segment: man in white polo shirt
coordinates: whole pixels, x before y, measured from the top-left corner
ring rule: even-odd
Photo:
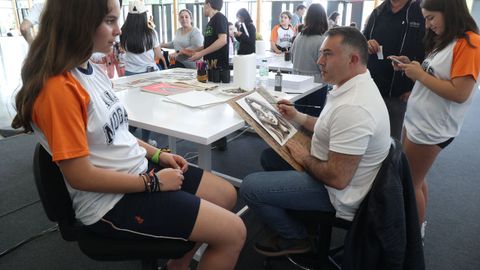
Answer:
[[[255,243],[255,250],[266,256],[278,256],[293,253],[302,253],[308,251],[310,247],[306,231],[302,224],[293,219],[286,213],[286,209],[321,211],[335,213],[337,217],[352,220],[361,202],[370,189],[383,161],[388,154],[391,142],[388,113],[384,102],[366,66],[368,59],[368,48],[367,41],[357,29],[350,27],[338,27],[329,30],[320,50],[320,56],[318,60],[324,81],[336,85],[328,94],[325,106],[318,118],[299,113],[293,106],[287,106],[288,101],[280,101],[278,106],[281,113],[289,120],[297,123],[313,132],[311,148],[307,149],[298,143],[291,140],[286,144],[294,159],[305,168],[305,172],[294,171],[283,165],[269,167],[270,171],[251,174],[244,179],[240,191],[247,204],[268,227],[274,231],[276,235]]]

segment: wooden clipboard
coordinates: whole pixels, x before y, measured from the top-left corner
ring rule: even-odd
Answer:
[[[247,96],[253,92],[249,92],[243,95],[230,99],[227,103],[256,131],[259,136],[287,162],[297,171],[304,171],[304,168],[298,163],[294,159],[291,155],[288,149],[285,145],[281,146],[273,137],[245,111],[236,101]],[[305,147],[310,150],[311,144],[311,137],[302,129],[298,129],[297,132],[290,140],[295,140]],[[258,93],[263,96],[261,92]]]

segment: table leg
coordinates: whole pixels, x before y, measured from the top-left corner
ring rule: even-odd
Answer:
[[[204,145],[198,144],[198,150],[199,154],[198,159],[198,166],[203,169],[207,171],[211,171],[212,154],[211,149],[211,145]]]
[[[176,144],[177,139],[174,137],[168,136],[168,141],[169,147],[172,153],[177,153],[177,149]]]

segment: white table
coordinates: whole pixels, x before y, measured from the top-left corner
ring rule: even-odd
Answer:
[[[198,160],[198,166],[206,170],[211,170],[211,144],[221,138],[224,137],[245,126],[245,122],[228,104],[224,103],[218,104],[204,109],[192,108],[173,103],[165,102],[165,97],[160,95],[149,93],[142,91],[138,88],[118,91],[116,94],[125,106],[128,113],[129,123],[133,126],[163,134],[169,136],[169,145],[173,152],[176,150],[176,139],[183,139],[197,144],[199,153]],[[296,89],[283,88],[283,98],[295,101],[321,88],[323,84],[313,83],[306,85],[301,85]],[[172,69],[167,71],[161,71],[120,78],[114,81],[114,84],[129,82],[143,78],[149,78],[161,76],[167,77],[169,72],[173,72],[176,70]],[[231,98],[214,90],[212,93],[227,100]],[[286,94],[290,91],[295,92],[300,94]],[[273,87],[269,86],[270,90],[273,92]]]

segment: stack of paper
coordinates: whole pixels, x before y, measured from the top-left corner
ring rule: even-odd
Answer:
[[[310,84],[314,82],[314,77],[312,76],[297,75],[289,74],[282,73],[282,87],[285,88],[297,88],[302,85],[305,84]],[[269,72],[268,79],[268,84],[271,85],[275,85],[275,74],[277,74],[273,72]]]
[[[196,90],[206,90],[204,91],[212,90],[218,87],[220,85],[213,83],[209,83],[211,82],[204,83],[200,82],[195,79],[196,80],[182,81],[175,81],[175,84],[178,85],[182,86],[183,85],[187,87],[191,87],[195,89]]]

